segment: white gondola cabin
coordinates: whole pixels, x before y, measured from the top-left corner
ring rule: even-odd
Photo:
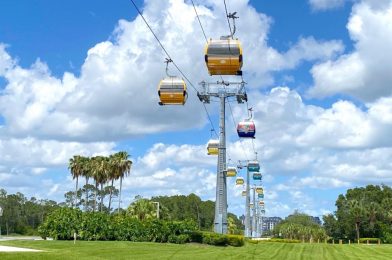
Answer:
[[[241,69],[243,62],[242,49],[240,41],[229,38],[222,38],[218,40],[214,40],[210,39],[205,48],[205,61],[210,75],[242,75]]]
[[[219,140],[215,139],[211,139],[211,141],[210,139],[207,145],[207,154],[210,155],[218,155],[219,151]]]
[[[160,100],[159,104],[162,105],[184,105],[186,101],[187,97],[187,91],[185,82],[183,79],[176,77],[173,76],[165,78],[164,79],[160,81],[158,88],[158,93]]]
[[[244,178],[242,177],[237,177],[236,180],[236,185],[243,185],[244,183]]]
[[[228,167],[227,170],[227,177],[236,177],[237,173],[237,171],[236,167]]]
[[[238,123],[237,128],[237,132],[239,137],[242,138],[255,138],[256,128],[255,130],[255,125],[254,121],[249,120],[245,120]]]

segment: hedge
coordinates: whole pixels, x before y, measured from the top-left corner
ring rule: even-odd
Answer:
[[[220,234],[209,232],[194,231],[190,235],[191,242],[201,243],[210,245],[221,246],[230,246],[239,247],[244,245],[245,241],[243,236],[241,235],[230,235]]]
[[[52,212],[38,229],[39,234],[44,238],[51,237],[57,240],[72,240],[75,232],[80,240],[111,240],[141,242],[165,242],[181,244],[191,242],[201,243],[218,246],[234,246],[236,247],[244,245],[244,237],[240,235],[227,235],[197,231],[196,224],[192,221],[168,221],[155,219],[147,221],[141,221],[126,215],[110,215],[105,213],[95,212],[83,212],[78,209],[65,208],[61,208]]]
[[[270,239],[260,240],[256,240],[248,239],[247,242],[252,244],[256,244],[260,243],[269,242],[286,243],[301,243],[301,241],[300,240],[292,239],[286,239],[276,238],[272,238]]]
[[[360,238],[359,241],[361,243],[367,243],[369,240],[369,243],[378,243],[380,239],[378,238]]]

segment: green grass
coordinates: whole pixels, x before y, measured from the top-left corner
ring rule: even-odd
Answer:
[[[392,245],[341,245],[319,244],[302,244],[270,243],[248,244],[243,247],[218,247],[196,244],[187,244],[183,245],[152,243],[114,242],[92,242],[78,241],[75,246],[72,241],[3,241],[0,245],[16,246],[21,247],[44,250],[46,252],[5,253],[0,251],[0,259],[112,259],[222,259],[332,259],[364,259],[368,260],[383,259],[392,259]]]

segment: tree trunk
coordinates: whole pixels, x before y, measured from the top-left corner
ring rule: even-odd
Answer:
[[[95,186],[94,197],[94,201],[93,212],[95,212],[96,208],[96,204],[97,196],[98,184],[96,180],[95,182]]]
[[[103,191],[103,183],[100,184],[101,188],[101,192],[100,205],[100,212],[102,212],[103,204],[103,194],[104,196]]]
[[[355,224],[356,226],[356,228],[357,240],[359,244],[360,235],[359,237],[359,222],[356,222]]]
[[[86,177],[86,194],[85,209],[86,213],[88,210],[88,186],[87,188],[88,184],[88,177]]]
[[[78,175],[76,178],[75,195],[74,193],[75,198],[74,196],[74,203],[76,209],[77,206],[77,197],[78,183]]]
[[[6,229],[7,237],[9,234],[9,228],[8,221],[6,221]]]
[[[109,214],[111,210],[111,203],[112,197],[112,193],[114,181],[114,179],[112,179],[110,191],[109,200]]]
[[[119,213],[121,205],[121,199],[122,185],[122,175],[120,178],[120,183],[119,198],[118,209],[118,213]]]

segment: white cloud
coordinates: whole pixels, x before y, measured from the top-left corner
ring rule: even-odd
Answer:
[[[311,5],[312,9],[318,11],[322,11],[331,9],[335,9],[344,5],[345,1],[346,0],[309,0],[309,4]]]
[[[113,40],[99,43],[89,50],[79,76],[66,72],[60,79],[53,76],[46,64],[38,59],[30,68],[23,68],[4,50],[4,44],[0,48],[0,73],[8,82],[0,97],[0,110],[7,123],[2,129],[7,135],[18,136],[32,136],[43,139],[56,139],[78,141],[108,141],[119,140],[140,135],[187,129],[204,125],[207,121],[201,107],[191,86],[189,86],[190,98],[185,106],[169,107],[158,107],[157,84],[165,74],[163,61],[165,56],[139,15],[134,21],[120,20],[113,34]],[[261,86],[273,82],[270,72],[294,68],[303,61],[324,60],[333,57],[343,50],[342,43],[337,41],[319,41],[311,37],[302,38],[285,53],[280,53],[266,44],[271,21],[266,15],[259,13],[244,0],[231,3],[231,8],[241,14],[241,20],[237,23],[239,39],[243,39],[244,57],[244,69],[249,85]],[[145,16],[172,57],[191,81],[198,87],[196,83],[209,77],[202,56],[205,43],[192,6],[180,0],[173,0],[163,3],[148,1],[144,9]],[[217,37],[228,32],[226,20],[221,18],[222,5],[211,1],[209,8],[197,6],[201,21],[208,37]],[[173,67],[172,73],[177,73]]]
[[[392,95],[390,84],[392,77],[390,72],[392,69],[392,54],[389,50],[392,43],[392,5],[391,1],[362,1],[354,5],[347,27],[351,38],[355,43],[353,52],[342,55],[338,58],[313,66],[311,72],[314,79],[314,87],[310,89],[309,94],[316,97],[323,97],[341,93],[352,95],[366,101],[373,101],[381,97]]]

